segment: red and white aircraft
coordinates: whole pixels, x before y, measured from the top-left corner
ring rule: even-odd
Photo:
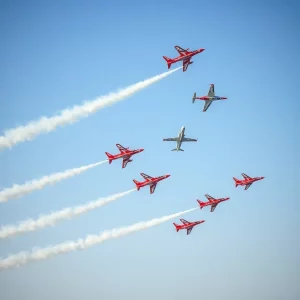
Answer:
[[[201,48],[197,50],[191,51],[189,51],[189,48],[185,49],[182,48],[178,46],[175,46],[175,49],[178,51],[179,55],[179,56],[172,59],[167,57],[168,56],[163,56],[167,63],[168,69],[170,69],[171,65],[174,63],[181,61],[183,61],[183,72],[185,72],[190,64],[192,64],[191,59],[194,55],[198,54],[204,51],[206,49]]]
[[[137,180],[133,179],[133,181],[136,185],[138,192],[140,188],[149,185],[150,187],[150,194],[153,194],[155,190],[156,186],[158,182],[167,178],[171,176],[172,175],[165,175],[157,177],[152,177],[143,173],[140,173],[140,175],[146,180],[143,182],[138,182]]]
[[[180,230],[185,229],[187,230],[187,234],[188,236],[191,232],[194,226],[198,225],[206,221],[204,220],[194,222],[190,222],[183,219],[180,219],[180,220],[183,224],[184,225],[179,225],[175,223],[173,223],[175,227],[177,232]]]
[[[104,153],[107,155],[109,162],[110,165],[112,161],[123,157],[122,168],[125,168],[128,162],[132,162],[131,157],[131,156],[141,152],[145,150],[143,149],[129,150],[129,147],[126,148],[119,144],[116,144],[120,152],[119,154],[113,155],[107,152]]]
[[[197,200],[200,206],[200,210],[201,209],[206,206],[211,206],[211,208],[210,212],[213,212],[218,204],[221,202],[226,201],[230,199],[229,197],[225,198],[222,198],[216,199],[211,196],[207,194],[205,196],[208,200],[208,202],[204,202],[200,200]]]
[[[194,103],[196,99],[200,100],[204,100],[205,102],[204,106],[203,111],[204,112],[209,108],[213,101],[224,100],[228,99],[226,98],[228,97],[220,96],[216,96],[215,93],[214,84],[210,84],[209,90],[207,96],[203,96],[197,97],[195,92],[192,99],[192,103]]]
[[[245,189],[243,190],[246,190],[251,186],[253,182],[264,179],[266,177],[253,177],[253,178],[249,176],[244,173],[240,174],[245,178],[241,180],[237,179],[234,176],[233,178],[235,182],[235,187],[239,186],[237,185],[245,186]]]

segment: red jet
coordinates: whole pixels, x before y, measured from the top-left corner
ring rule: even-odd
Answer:
[[[226,201],[230,199],[229,197],[225,198],[222,198],[216,199],[211,196],[207,194],[205,196],[208,200],[208,202],[204,202],[200,200],[197,200],[200,206],[200,210],[201,209],[206,206],[211,206],[211,208],[210,212],[213,212],[218,204],[221,202]]]
[[[113,155],[107,152],[104,153],[107,155],[109,162],[110,165],[112,161],[121,158],[123,158],[122,168],[125,168],[128,162],[132,162],[131,157],[131,156],[141,152],[145,150],[143,149],[129,150],[129,147],[125,148],[121,145],[120,144],[116,144],[120,152],[119,154]]]
[[[234,177],[233,178],[235,182],[235,187],[239,186],[237,185],[245,186],[245,189],[243,190],[246,190],[251,186],[253,182],[264,179],[266,177],[253,177],[253,178],[249,176],[244,173],[240,174],[245,178],[243,180],[239,180]]]
[[[185,229],[187,230],[187,234],[188,236],[191,232],[194,226],[198,225],[206,221],[204,220],[194,222],[190,222],[183,219],[180,219],[180,220],[183,224],[184,225],[179,225],[175,223],[173,223],[176,228],[177,233],[180,230]]]
[[[157,177],[152,177],[143,173],[140,173],[140,175],[146,180],[143,182],[138,182],[138,181],[134,179],[133,181],[136,185],[138,192],[140,188],[145,186],[150,185],[150,194],[153,194],[155,190],[156,186],[158,182],[167,178],[171,176],[172,175],[165,175]]]
[[[175,46],[175,49],[178,51],[179,55],[179,56],[172,59],[169,58],[165,56],[162,57],[166,60],[168,67],[169,70],[171,66],[174,63],[181,61],[183,61],[183,72],[185,72],[190,64],[192,64],[191,59],[194,55],[198,54],[204,51],[206,49],[201,48],[197,50],[191,51],[189,51],[189,48],[185,49],[182,48],[178,46]]]

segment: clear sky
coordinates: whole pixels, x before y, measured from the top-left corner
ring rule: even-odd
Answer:
[[[0,298],[4,300],[101,299],[228,299],[295,300],[300,298],[299,282],[300,254],[299,187],[295,170],[299,168],[299,131],[296,116],[299,111],[299,4],[295,1],[171,1],[0,1],[0,131],[22,125],[43,115],[50,116],[64,109],[164,72],[168,69],[162,55],[177,57],[175,45],[190,49],[205,48],[204,52],[195,57],[187,72],[178,71],[148,88],[75,124],[38,137],[31,142],[24,142],[0,153],[0,189],[55,172],[96,162],[106,158],[104,152],[117,153],[116,143],[133,148],[144,148],[124,170],[120,161],[102,165],[83,174],[18,199],[0,205],[0,225],[10,224],[66,207],[78,205],[133,188],[132,179],[140,180],[140,171],[153,176],[171,174],[170,178],[159,184],[151,196],[148,187],[97,210],[49,228],[0,242],[0,257],[37,247],[44,247],[114,228],[196,207],[196,199],[205,200],[206,193],[216,197],[231,197],[230,201],[220,204],[212,214],[208,208],[190,213],[183,218],[192,221],[206,219],[205,223],[195,227],[188,237],[184,231],[177,233],[171,222],[87,249],[1,272],[0,277]],[[213,103],[205,114],[202,101],[192,104],[192,94],[206,95],[210,84],[214,82],[216,95],[227,96],[228,100]],[[184,152],[171,152],[176,143],[162,143],[163,138],[176,136],[184,124],[187,137],[198,138],[198,143],[183,143]],[[234,187],[233,176],[240,178],[242,172],[252,176],[265,176],[264,180],[253,184],[247,191]]]

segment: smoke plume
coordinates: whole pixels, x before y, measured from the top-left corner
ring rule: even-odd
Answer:
[[[12,198],[18,198],[22,196],[43,188],[47,185],[56,183],[64,179],[72,177],[88,170],[104,163],[109,160],[105,160],[103,161],[76,168],[70,169],[60,172],[45,176],[41,178],[26,182],[20,185],[14,184],[12,187],[3,189],[0,193],[0,203],[5,202]]]
[[[54,131],[57,127],[61,127],[73,123],[94,113],[101,109],[113,104],[124,99],[149,86],[157,82],[183,67],[178,67],[178,68],[165,72],[161,74],[137,83],[121,90],[117,92],[102,96],[92,101],[85,102],[83,105],[77,106],[73,106],[72,108],[61,111],[60,114],[52,117],[41,117],[39,120],[30,122],[26,125],[7,130],[5,131],[3,136],[0,136],[0,149],[9,148],[19,143],[32,140],[37,136],[43,133]]]
[[[81,206],[73,207],[66,208],[59,211],[54,212],[47,215],[41,215],[37,220],[30,219],[23,221],[18,225],[8,225],[0,227],[0,239],[11,237],[23,233],[30,232],[50,226],[54,226],[58,222],[62,220],[72,219],[74,217],[95,209],[107,204],[133,192],[137,189],[131,189],[131,190],[124,192],[116,194],[103,198],[97,200]]]
[[[137,223],[130,226],[118,228],[102,232],[98,235],[89,235],[84,239],[80,239],[76,241],[67,241],[57,245],[44,248],[40,249],[35,249],[31,252],[21,252],[17,254],[8,257],[4,259],[0,260],[0,271],[9,268],[18,267],[27,263],[47,259],[57,255],[67,253],[78,250],[82,250],[90,247],[104,242],[107,240],[121,237],[142,230],[156,226],[187,213],[194,211],[199,208],[195,208],[187,210],[147,221]]]

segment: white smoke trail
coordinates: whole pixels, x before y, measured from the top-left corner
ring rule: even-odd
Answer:
[[[137,223],[130,226],[118,228],[102,232],[98,235],[89,235],[84,239],[80,239],[76,241],[68,241],[57,245],[44,248],[40,249],[35,249],[31,252],[21,252],[17,254],[8,257],[4,259],[0,260],[0,270],[16,267],[26,264],[30,262],[42,260],[61,254],[67,253],[72,251],[81,250],[88,248],[94,245],[99,244],[107,240],[120,237],[142,230],[159,225],[172,219],[193,211],[199,208],[194,208],[188,210],[154,219],[147,221]]]
[[[41,178],[26,182],[22,185],[14,184],[12,187],[3,189],[0,193],[0,203],[8,201],[11,198],[18,198],[22,196],[32,192],[43,188],[47,185],[56,183],[64,179],[72,177],[88,170],[104,163],[109,160],[105,160],[103,161],[76,168],[70,169],[60,172],[45,176]]]
[[[107,204],[135,191],[137,189],[131,189],[131,190],[124,192],[112,195],[105,198],[101,198],[97,200],[81,206],[66,208],[59,211],[54,212],[47,215],[41,215],[37,220],[30,219],[20,222],[20,224],[16,226],[12,225],[7,225],[0,228],[0,239],[11,237],[15,235],[33,231],[44,228],[48,226],[54,226],[58,221],[66,219],[70,219],[74,217],[95,209]]]
[[[59,115],[51,117],[43,117],[39,120],[30,122],[26,125],[7,130],[5,131],[3,136],[0,136],[0,150],[6,148],[10,148],[18,143],[31,140],[40,134],[53,131],[58,127],[73,123],[96,112],[101,109],[122,100],[147,87],[157,82],[178,70],[182,68],[178,66],[178,68],[165,72],[161,74],[137,83],[121,90],[117,92],[102,96],[92,101],[86,102],[80,106],[76,105],[71,108],[61,111]]]

